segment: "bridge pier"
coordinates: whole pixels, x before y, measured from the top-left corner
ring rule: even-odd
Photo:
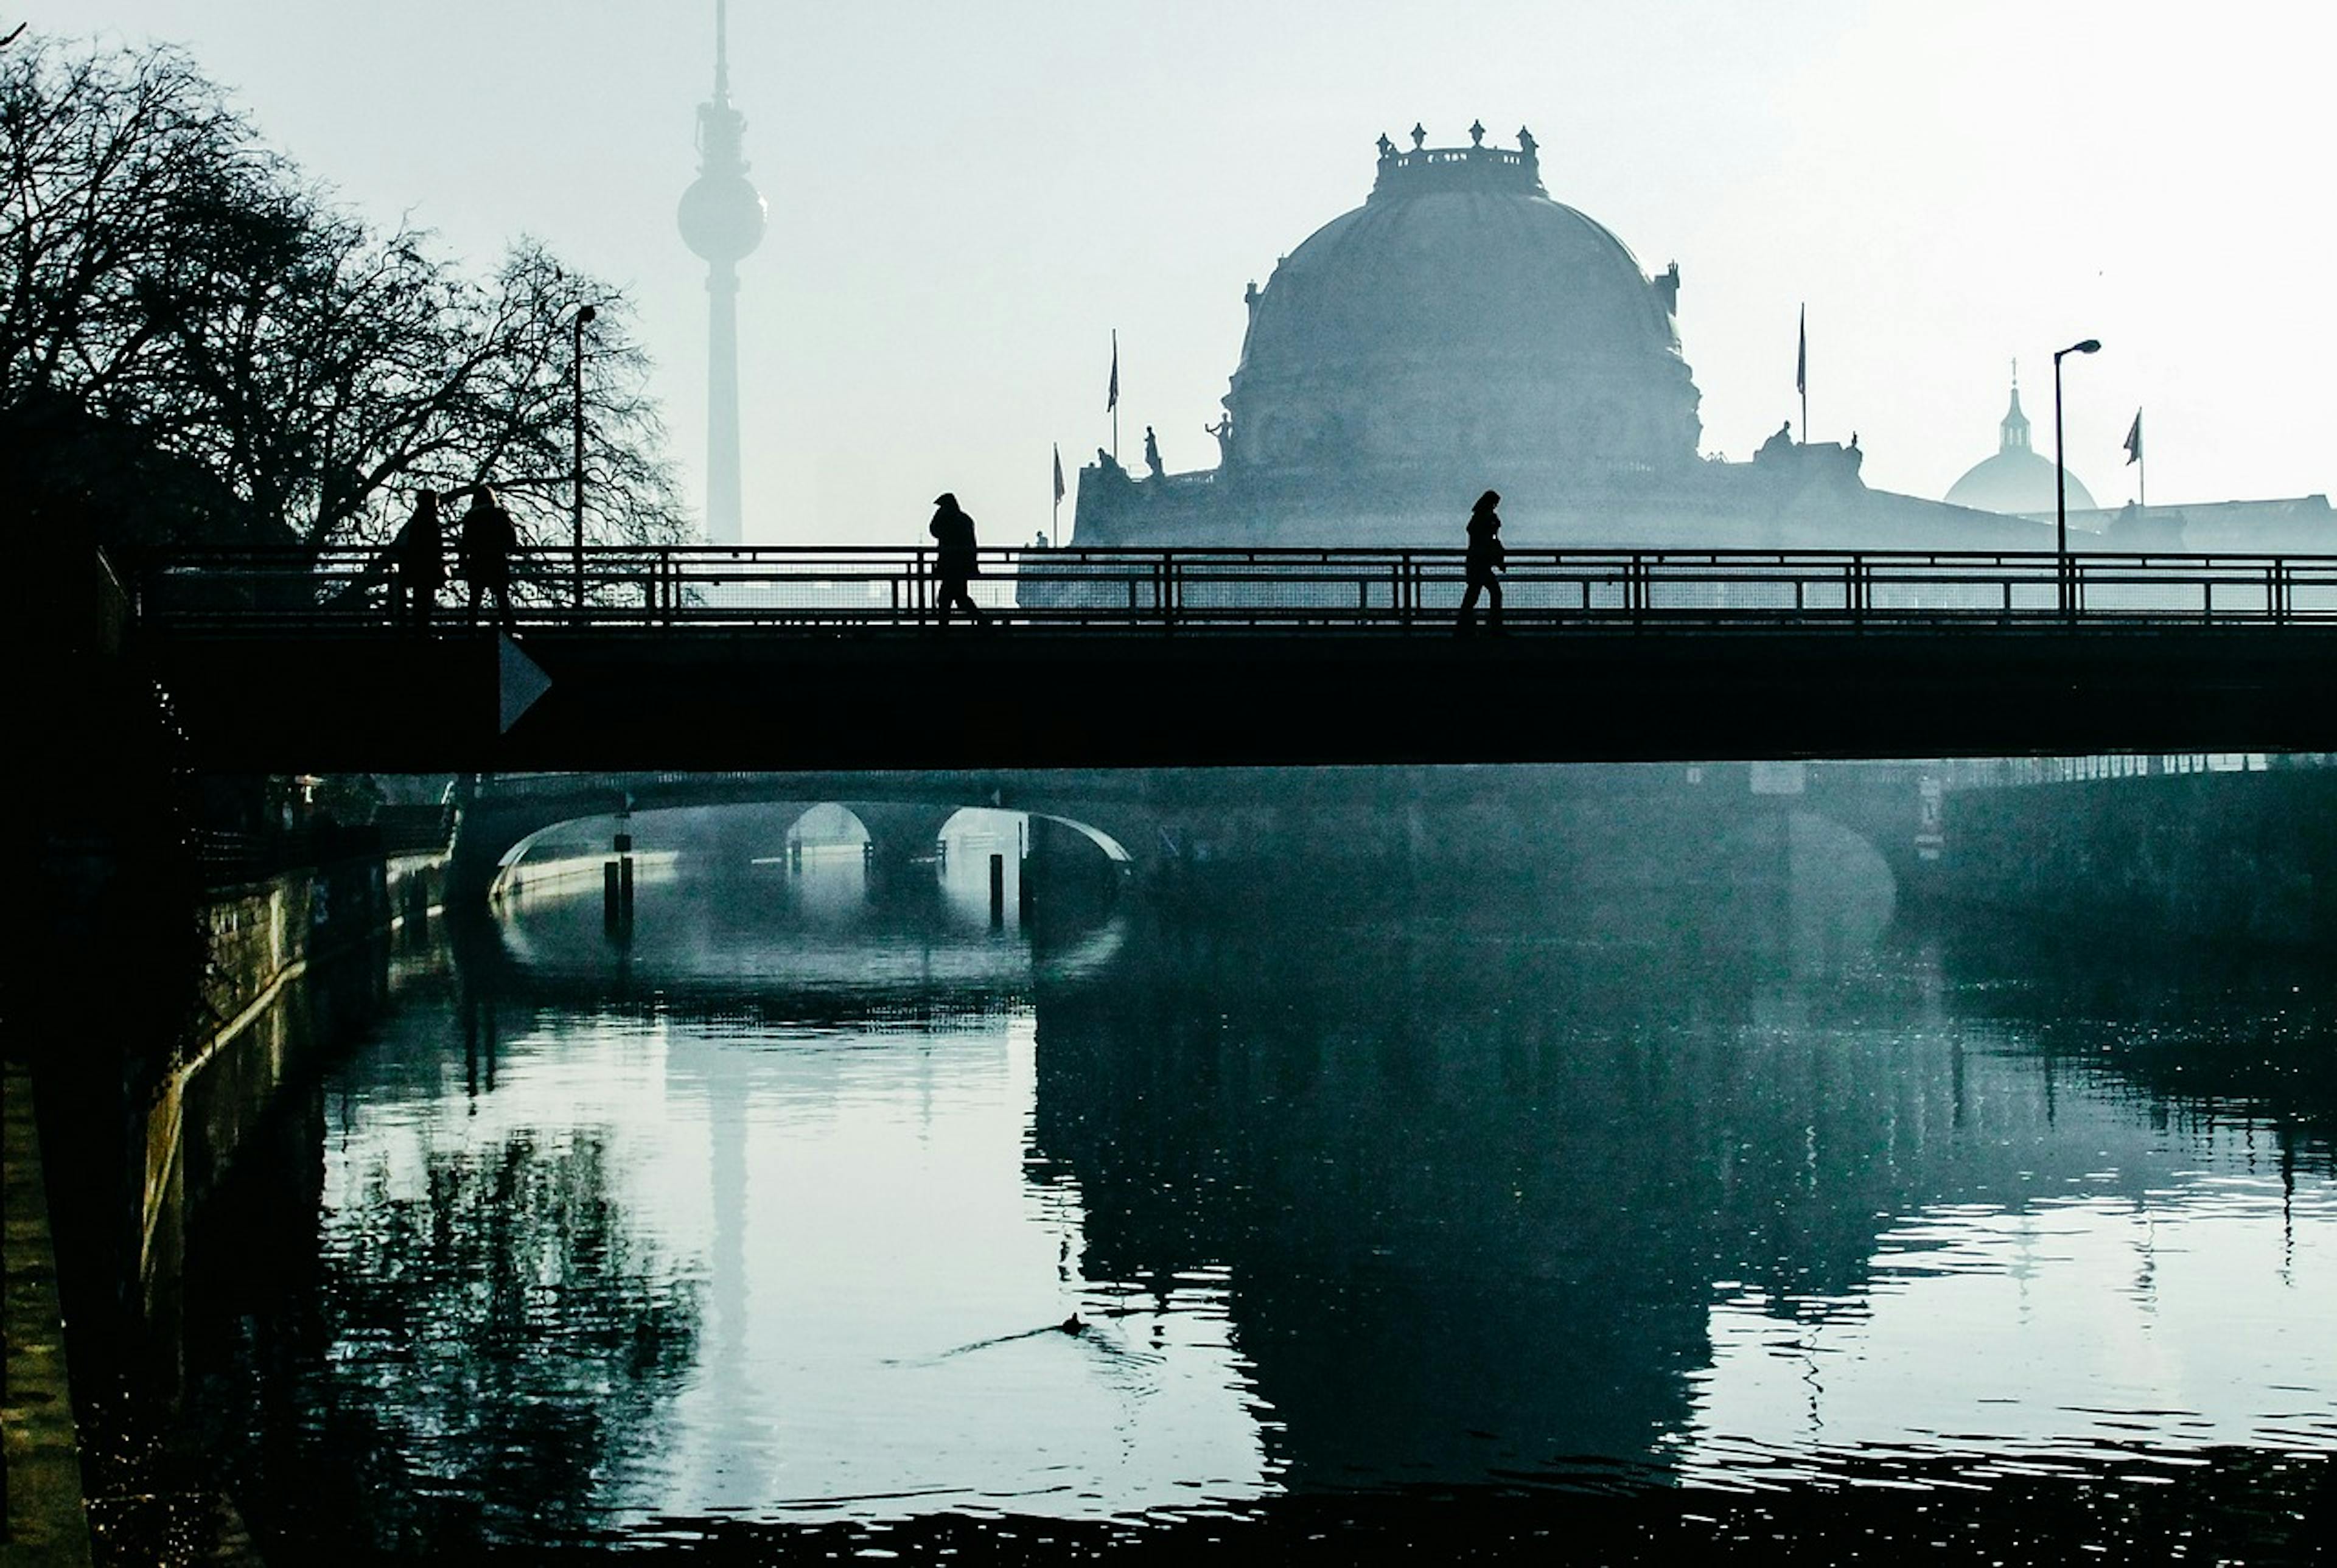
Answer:
[[[921,873],[929,881],[939,875],[933,864],[943,827],[960,807],[923,803],[849,800],[839,802],[857,818],[869,833],[867,863],[872,889],[885,890],[913,885]]]

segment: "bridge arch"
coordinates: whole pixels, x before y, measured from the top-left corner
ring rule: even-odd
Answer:
[[[1150,842],[1141,823],[1136,838],[1071,803],[1043,803],[1044,810],[1003,797],[1002,776],[977,774],[834,774],[669,773],[591,775],[519,775],[473,783],[465,795],[448,880],[449,899],[475,906],[488,901],[510,870],[561,830],[584,821],[631,813],[646,824],[657,813],[680,808],[750,805],[793,813],[789,825],[823,803],[849,812],[867,833],[872,866],[884,875],[933,856],[944,827],[959,810],[979,806],[1023,813],[1032,819],[1033,849],[1058,858],[1070,844],[1124,876],[1137,862],[1133,845]],[[771,840],[764,853],[783,853],[788,826],[761,829]]]
[[[1034,823],[1042,822],[1052,824],[1085,838],[1114,866],[1124,869],[1132,867],[1134,862],[1129,851],[1116,837],[1100,828],[1071,817],[1046,812],[1032,812],[1027,813]]]
[[[874,835],[863,819],[850,806],[835,802],[820,802],[805,806],[784,831],[784,842],[790,850],[798,844],[816,845],[857,845],[874,842]]]

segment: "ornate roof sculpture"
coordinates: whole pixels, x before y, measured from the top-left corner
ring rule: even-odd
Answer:
[[[2021,515],[2052,514],[2057,510],[2057,481],[2055,462],[2032,450],[2029,422],[2020,407],[2017,362],[2013,368],[2009,410],[2000,424],[2000,452],[1966,471],[1943,497],[1948,503],[1986,511]],[[2073,472],[2066,475],[2068,511],[2092,511],[2097,505],[2090,492]]]
[[[1541,181],[1537,141],[1522,128],[1516,149],[1488,146],[1480,122],[1464,147],[1430,148],[1419,125],[1407,151],[1381,136],[1376,180],[1366,202],[1321,228],[1278,265],[1264,289],[1251,288],[1248,333],[1226,404],[1234,419],[1228,466],[1261,476],[1338,475],[1384,483],[1390,475],[1526,466],[1567,487],[1622,473],[1671,471],[1695,462],[1700,430],[1697,393],[1675,329],[1677,267],[1650,279],[1620,239],[1585,214],[1549,199]]]

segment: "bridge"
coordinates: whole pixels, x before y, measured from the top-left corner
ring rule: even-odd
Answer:
[[[396,572],[378,551],[191,551],[153,560],[128,581],[132,633],[174,702],[198,767],[227,771],[1022,768],[1845,758],[2337,749],[2337,556],[1892,551],[1511,550],[1501,635],[1454,636],[1462,553],[1438,550],[985,550],[976,588],[990,624],[942,623],[933,554],[920,550],[689,547],[531,550],[518,563],[510,638],[442,603],[425,625],[400,608]]]

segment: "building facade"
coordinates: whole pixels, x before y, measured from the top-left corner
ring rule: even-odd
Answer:
[[[1217,426],[1220,463],[1197,473],[1131,472],[1102,452],[1080,472],[1072,543],[1083,546],[1456,544],[1472,500],[1486,488],[1501,492],[1508,539],[1517,546],[2049,549],[2050,537],[2032,521],[1868,488],[1856,446],[1796,442],[1782,430],[1750,463],[1699,457],[1698,394],[1677,328],[1683,279],[1676,263],[1651,273],[1609,229],[1546,192],[1535,138],[1521,129],[1515,147],[1489,146],[1481,122],[1466,145],[1432,149],[1417,125],[1404,148],[1382,136],[1369,199],[1315,231],[1245,296],[1248,327]]]

